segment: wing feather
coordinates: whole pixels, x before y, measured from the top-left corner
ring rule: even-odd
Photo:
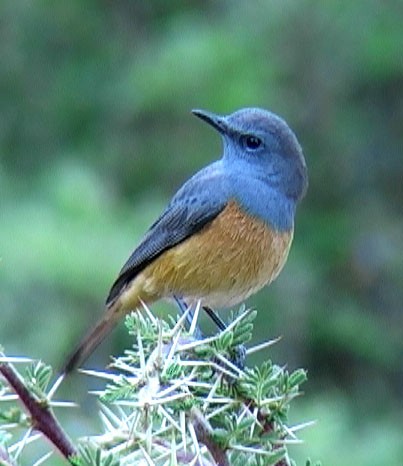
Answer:
[[[110,291],[106,301],[107,306],[111,306],[129,283],[149,264],[165,251],[173,247],[200,230],[217,216],[226,206],[228,199],[224,178],[220,170],[213,170],[214,164],[207,170],[203,170],[189,180],[174,197],[166,209],[148,231],[140,244],[133,252],[122,268]]]

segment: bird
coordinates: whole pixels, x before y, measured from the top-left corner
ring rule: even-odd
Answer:
[[[211,126],[221,135],[223,146],[221,158],[204,167],[183,184],[157,219],[149,228],[120,271],[108,294],[103,316],[78,345],[62,367],[62,374],[68,374],[85,361],[124,315],[162,299],[178,298],[191,305],[199,301],[209,309],[229,308],[242,302],[276,278],[286,262],[293,238],[296,207],[307,191],[308,181],[307,169],[302,149],[295,135],[283,118],[267,110],[252,107],[238,110],[228,115],[222,115],[199,109],[192,110],[193,114]]]

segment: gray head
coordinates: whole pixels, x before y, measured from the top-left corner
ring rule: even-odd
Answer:
[[[194,114],[208,123],[222,134],[224,145],[224,157],[235,164],[239,163],[246,169],[245,163],[259,172],[259,176],[263,176],[269,184],[273,185],[289,198],[298,201],[305,195],[308,183],[307,170],[301,147],[295,135],[284,120],[271,112],[257,108],[246,108],[237,111],[227,116],[221,116],[202,110],[192,110]]]

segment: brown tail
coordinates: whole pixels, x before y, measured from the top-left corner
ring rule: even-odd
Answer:
[[[122,316],[120,309],[121,305],[118,299],[112,306],[107,309],[103,317],[91,331],[87,334],[68,358],[62,368],[61,373],[66,375],[78,367],[78,365],[85,361],[108,334],[115,326]]]

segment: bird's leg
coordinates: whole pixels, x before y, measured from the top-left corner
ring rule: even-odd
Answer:
[[[231,360],[235,365],[241,369],[243,369],[245,365],[246,349],[244,345],[239,345],[234,348],[233,356],[232,354]],[[207,306],[203,306],[203,308],[207,314],[215,324],[220,332],[224,331],[228,327],[225,323],[217,313],[211,308]],[[182,315],[188,310],[188,306],[182,297],[174,295],[174,298],[177,304]],[[186,319],[188,330],[191,326],[193,321],[194,315],[193,311],[190,310],[187,315]],[[197,326],[194,334],[196,339],[203,339],[203,334]]]
[[[234,351],[231,360],[238,368],[242,369],[245,367],[246,349],[244,345],[239,345],[234,347]],[[227,326],[218,314],[211,308],[207,306],[203,306],[203,308],[207,314],[213,321],[216,325],[220,332],[224,331],[227,327]]]
[[[188,307],[186,303],[183,298],[178,296],[174,295],[174,299],[176,302],[182,315],[188,310]],[[188,329],[189,330],[190,329],[194,318],[194,312],[190,309],[188,313],[187,312],[186,321]],[[197,325],[195,329],[194,335],[196,339],[202,339],[203,335]]]
[[[207,306],[203,306],[203,308],[207,314],[212,320],[220,331],[224,331],[225,330],[227,326],[226,325],[219,315],[211,308]]]

